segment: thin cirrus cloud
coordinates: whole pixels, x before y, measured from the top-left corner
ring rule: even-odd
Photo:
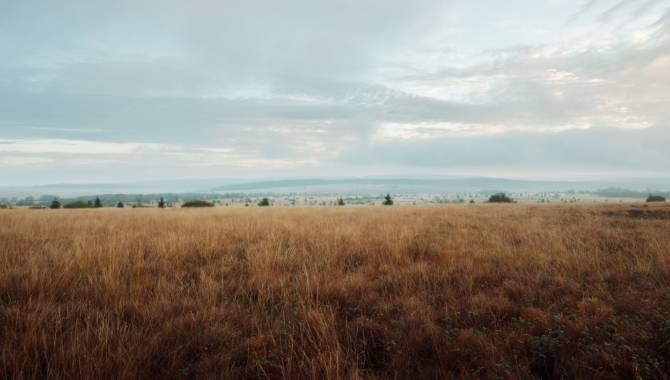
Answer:
[[[591,173],[662,173],[670,168],[661,142],[668,141],[670,62],[670,0],[512,1],[508,2],[394,1],[219,1],[65,1],[58,4],[37,0],[6,5],[0,15],[0,152],[0,175],[18,183],[38,183],[54,180],[75,182],[184,177],[346,175],[372,175],[398,172],[496,174],[525,177],[551,169],[565,178]]]

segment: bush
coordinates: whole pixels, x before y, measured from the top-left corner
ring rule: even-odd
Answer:
[[[125,207],[123,202],[119,201],[116,206],[116,208],[123,208]]]
[[[60,209],[61,207],[61,203],[56,199],[55,199],[51,202],[50,207],[52,209]]]
[[[160,208],[164,208],[166,207],[166,203],[163,197],[160,197],[159,201],[158,202],[158,207]]]
[[[390,194],[386,193],[388,194],[384,197],[384,202],[383,200],[382,205],[389,206],[393,205],[394,203]]]
[[[193,201],[188,201],[184,203],[181,207],[214,207],[214,204],[204,200],[191,200]]]
[[[488,202],[491,203],[512,203],[515,202],[504,193],[497,193],[490,196]]]
[[[63,208],[69,209],[84,208],[92,208],[92,203],[81,200],[78,200],[80,201],[75,201],[64,205]]]
[[[99,208],[103,207],[102,203],[99,197],[96,197],[94,204],[94,205],[95,208]]]
[[[666,198],[662,196],[655,195],[651,195],[651,193],[646,200],[646,202],[666,202]]]
[[[339,206],[344,206],[345,204],[345,203],[342,197],[338,198],[336,204]]]
[[[263,207],[265,207],[270,206],[270,202],[268,198],[263,198],[258,204],[258,206]]]

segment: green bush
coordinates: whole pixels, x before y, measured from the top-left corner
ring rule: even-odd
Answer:
[[[60,209],[61,207],[61,203],[56,199],[55,199],[51,202],[50,207],[52,209]]]
[[[386,193],[388,194],[384,197],[384,202],[383,200],[382,205],[389,206],[393,205],[394,203],[390,194]]]
[[[192,200],[184,203],[181,207],[214,207],[214,204],[204,200]]]
[[[263,198],[258,204],[258,206],[263,207],[265,207],[270,206],[270,202],[268,198]]]
[[[646,200],[646,202],[666,202],[666,198],[662,196],[654,195],[650,194]]]
[[[515,202],[504,193],[497,193],[490,196],[488,202],[491,203],[512,203]]]

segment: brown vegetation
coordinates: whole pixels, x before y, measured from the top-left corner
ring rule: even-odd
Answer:
[[[630,213],[634,206],[518,205],[217,209],[0,210],[0,378],[283,378],[287,379],[386,378],[669,378],[670,360],[670,219],[638,215],[667,215],[670,208],[661,204]]]

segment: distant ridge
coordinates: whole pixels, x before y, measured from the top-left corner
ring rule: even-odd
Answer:
[[[670,191],[670,178],[651,178],[645,179],[627,178],[603,180],[590,180],[576,181],[516,179],[474,176],[432,176],[426,177],[407,175],[388,176],[285,178],[274,179],[262,178],[255,179],[227,178],[157,180],[137,182],[101,183],[60,183],[28,186],[0,187],[0,197],[49,195],[64,197],[75,197],[108,194],[161,194],[194,193],[203,194],[226,193],[249,193],[351,195],[378,195],[388,192],[407,195],[416,194],[449,194],[483,192],[549,192],[575,190],[596,192],[609,195],[632,196],[634,192],[644,193]]]
[[[538,191],[581,189],[592,187],[593,183],[587,182],[565,182],[520,180],[480,177],[464,178],[429,179],[409,178],[346,178],[332,179],[316,178],[258,181],[232,184],[211,188],[210,190],[216,192],[252,192],[256,191],[271,192],[299,192],[306,191],[319,193],[328,192],[353,192],[357,193],[368,192],[391,191],[398,193],[403,193],[457,191],[471,191],[494,190],[519,191],[531,190]]]

